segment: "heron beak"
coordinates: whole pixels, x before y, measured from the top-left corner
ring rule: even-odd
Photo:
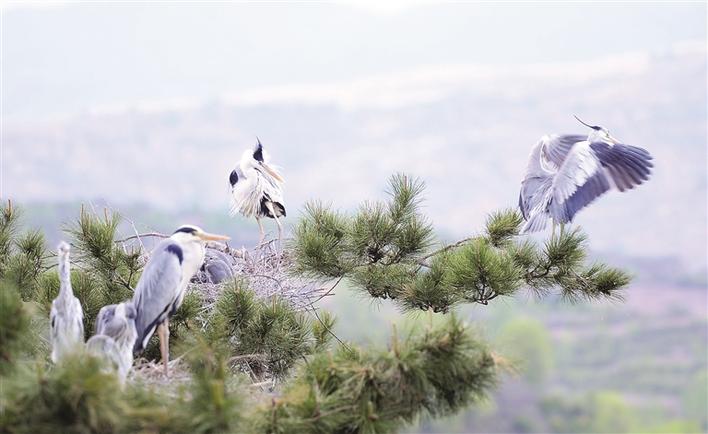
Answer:
[[[608,134],[608,139],[614,144],[618,144],[620,143],[617,139],[612,136]]]
[[[230,237],[222,235],[212,234],[204,232],[200,232],[202,233],[195,234],[201,239],[207,241],[221,241],[230,240]]]
[[[266,171],[269,174],[274,178],[279,181],[279,182],[284,183],[284,179],[274,170],[266,164],[265,163],[261,163],[262,166]]]

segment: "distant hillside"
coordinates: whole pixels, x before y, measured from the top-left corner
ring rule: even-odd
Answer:
[[[427,208],[438,229],[455,237],[477,230],[490,210],[516,205],[519,183],[530,147],[543,133],[584,131],[571,114],[605,125],[619,139],[648,148],[657,159],[652,181],[627,194],[611,193],[580,214],[577,221],[588,231],[593,249],[627,255],[654,257],[678,256],[696,270],[706,264],[706,45],[685,45],[661,53],[628,55],[575,63],[535,64],[518,67],[462,65],[418,70],[352,82],[257,90],[208,102],[151,104],[103,110],[45,122],[12,122],[4,125],[3,194],[24,201],[64,201],[97,198],[113,203],[143,202],[165,210],[191,209],[226,212],[228,205],[228,174],[244,148],[253,145],[257,134],[286,174],[286,204],[295,216],[305,201],[317,198],[345,207],[382,195],[381,190],[391,172],[404,171],[421,177],[428,183]]]

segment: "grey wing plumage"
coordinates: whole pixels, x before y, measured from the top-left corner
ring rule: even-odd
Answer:
[[[553,179],[551,176],[529,177],[523,181],[519,199],[521,212],[526,222],[520,231],[523,233],[534,232],[544,229],[549,216],[547,212],[548,204],[551,198],[551,190]]]
[[[554,195],[550,210],[553,217],[559,223],[569,223],[579,211],[610,190],[613,184],[621,191],[633,188],[647,180],[651,172],[652,163],[650,154],[642,148],[620,144],[613,145],[605,142],[581,142],[568,155],[566,161],[559,171],[554,182]]]
[[[133,364],[133,350],[137,335],[135,324],[135,310],[131,301],[105,306],[99,311],[96,322],[96,334],[87,343],[89,350],[111,361],[117,369],[120,379],[124,381]]]
[[[571,221],[578,212],[610,189],[610,185],[606,176],[600,169],[593,174],[568,197],[564,202],[555,204],[551,208],[552,215],[555,221],[559,223],[567,223]]]
[[[131,329],[135,329],[134,318],[130,318],[126,317],[125,313],[119,315],[117,309],[119,305],[114,304],[105,306],[100,310],[96,320],[96,334],[109,336],[119,343],[127,341],[130,341],[132,346],[135,342],[131,342],[136,338],[131,335],[135,332]],[[126,304],[130,303],[132,309],[132,303],[129,302],[120,304],[124,309]]]
[[[551,187],[553,178],[550,176],[532,176],[523,180],[519,196],[519,206],[525,220],[528,220],[532,211],[539,206],[542,202],[546,200],[547,192]]]
[[[176,306],[179,293],[179,288],[182,277],[182,263],[181,248],[171,240],[168,239],[160,243],[154,251],[136,287],[133,302],[136,312],[135,322],[138,336],[135,343],[134,352],[142,351],[158,325],[162,323]]]
[[[604,142],[594,142],[589,145],[593,151],[597,156],[607,173],[618,190],[622,192],[629,189],[632,189],[649,179],[653,165],[651,161],[653,159],[649,152],[642,148],[634,146],[622,144],[611,145]]]
[[[565,223],[570,222],[575,214],[609,189],[601,163],[593,151],[589,142],[584,141],[577,144],[568,154],[563,164],[554,178],[552,198],[549,208],[551,215],[556,222]]]
[[[110,325],[110,318],[114,315],[117,304],[113,304],[104,306],[100,309],[98,314],[96,318],[95,327],[95,335],[103,334],[107,334],[106,332]]]
[[[553,134],[544,137],[544,157],[558,168],[562,165],[570,151],[576,143],[584,141],[586,137],[581,135],[573,134],[565,134],[563,135]]]

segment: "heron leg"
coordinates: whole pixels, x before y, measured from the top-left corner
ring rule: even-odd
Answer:
[[[561,223],[560,226],[560,235],[562,236],[564,233],[564,228],[565,224],[563,223]]]
[[[164,320],[166,321],[158,326],[158,335],[160,342],[160,347],[164,370],[165,376],[169,375],[168,367],[169,355],[169,329],[168,320]]]
[[[256,218],[259,228],[260,237],[259,241],[259,245],[262,245],[265,237],[265,234],[263,226],[261,220],[259,216],[256,216]]]
[[[273,207],[272,203],[266,201],[266,205],[278,226],[278,247],[280,250],[281,246],[283,230],[282,225],[277,216]]]
[[[282,241],[283,229],[282,225],[278,217],[274,217],[275,220],[278,226],[278,247],[279,249],[283,246],[281,246]]]
[[[554,220],[552,223],[552,234],[551,239],[554,239],[555,237],[556,224]]]

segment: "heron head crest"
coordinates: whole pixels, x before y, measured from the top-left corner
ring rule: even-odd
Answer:
[[[574,114],[575,119],[579,121],[582,124],[594,130],[598,131],[602,130],[602,128],[601,126],[593,125],[588,124],[583,121],[578,117],[575,115]]]

